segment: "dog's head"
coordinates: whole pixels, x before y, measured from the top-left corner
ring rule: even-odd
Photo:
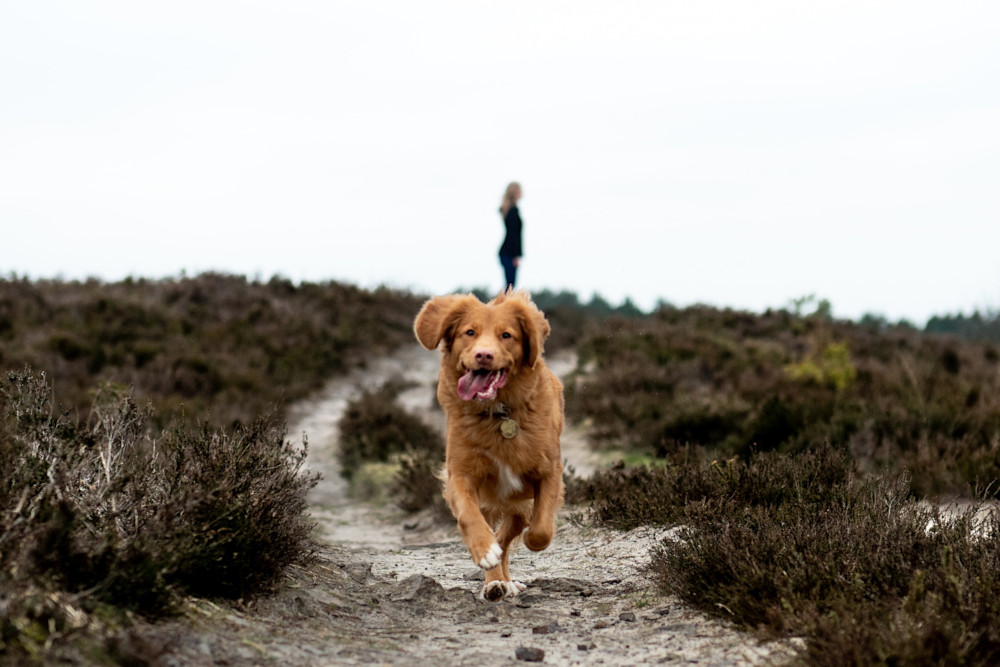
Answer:
[[[526,369],[534,368],[542,354],[544,342],[550,332],[550,327],[543,314],[524,291],[506,291],[485,305],[472,295],[437,297],[426,302],[416,319],[414,327],[417,338],[426,349],[435,349],[443,342],[444,366],[452,370],[457,378],[458,396],[464,400],[492,401],[507,383]]]

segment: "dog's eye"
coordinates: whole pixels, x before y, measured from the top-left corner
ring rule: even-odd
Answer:
[[[512,336],[512,334],[508,332],[503,332],[502,334],[502,338],[505,339],[510,339]]]
[[[474,329],[470,329],[465,332],[467,336],[473,336],[475,335],[475,331]]]

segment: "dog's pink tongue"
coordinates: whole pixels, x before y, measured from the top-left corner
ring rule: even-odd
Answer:
[[[491,374],[485,373],[476,374],[470,370],[459,379],[457,389],[459,397],[464,401],[468,401],[474,398],[487,387],[490,381]]]

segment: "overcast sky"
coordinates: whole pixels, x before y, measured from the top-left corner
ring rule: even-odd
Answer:
[[[528,288],[568,289],[651,308],[659,299],[681,306],[698,302],[758,311],[812,293],[831,302],[835,316],[856,318],[867,312],[921,324],[931,315],[1000,307],[1000,3],[892,1],[462,1],[106,2],[32,0],[0,5],[0,274],[72,278],[164,277],[210,270],[315,281],[330,279],[440,293],[463,287],[501,288],[499,196],[510,179],[522,182],[525,256],[518,282]]]

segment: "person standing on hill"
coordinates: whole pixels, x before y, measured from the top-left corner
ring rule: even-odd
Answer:
[[[516,273],[521,261],[522,253],[522,223],[517,204],[522,195],[521,185],[516,182],[511,182],[507,187],[502,200],[499,211],[503,218],[506,230],[506,236],[499,251],[499,258],[505,274],[506,285],[508,289],[514,287],[516,282]]]

